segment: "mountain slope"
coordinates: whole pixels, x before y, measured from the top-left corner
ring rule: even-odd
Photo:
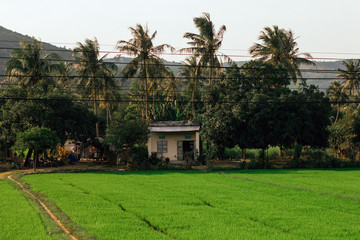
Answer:
[[[0,27],[0,74],[4,74],[4,66],[6,62],[10,59],[12,49],[21,47],[20,46],[18,42],[23,41],[31,42],[32,38],[29,36],[23,35],[19,33],[9,30],[1,26]],[[53,45],[47,43],[43,43],[43,47],[46,49],[47,53],[49,53],[53,52],[58,54],[62,59],[69,60],[71,59],[71,51],[64,48],[60,48]],[[1,77],[0,77],[1,80],[3,78]]]
[[[321,90],[325,91],[332,81],[336,80],[336,74],[335,70],[339,68],[343,68],[342,61],[324,62],[320,62],[314,61],[316,64],[316,66],[302,66],[302,69],[307,69],[307,71],[303,71],[303,77],[308,79],[308,84],[313,84],[319,86]],[[3,77],[4,71],[4,66],[11,56],[11,52],[13,48],[19,48],[19,41],[26,41],[31,42],[32,38],[28,36],[12,31],[0,26],[0,79],[4,78]],[[72,59],[71,50],[64,48],[60,48],[53,45],[47,43],[43,43],[44,48],[46,49],[47,53],[54,52],[58,54],[62,59],[67,60]],[[116,63],[120,70],[129,62],[131,61],[131,58],[120,57],[119,58],[108,59],[108,61],[112,61]],[[180,69],[181,64],[177,62],[171,62],[164,60],[165,65],[169,66],[176,76]],[[240,61],[236,62],[239,67],[247,61]],[[129,81],[126,85],[130,85]]]

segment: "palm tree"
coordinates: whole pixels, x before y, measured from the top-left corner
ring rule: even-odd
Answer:
[[[209,83],[211,86],[211,81],[223,66],[222,59],[228,62],[232,62],[232,60],[226,55],[219,52],[222,44],[223,38],[226,28],[223,24],[217,33],[215,30],[215,27],[213,23],[210,18],[210,13],[203,13],[203,16],[199,17],[195,17],[193,20],[196,27],[199,31],[199,34],[193,33],[185,33],[183,37],[191,40],[187,43],[192,47],[180,49],[180,53],[189,53],[194,54],[195,57],[199,57],[199,66],[202,67],[202,73],[205,70],[209,70]]]
[[[133,37],[133,38],[128,41],[123,41],[125,40],[118,41],[116,48],[121,52],[124,52],[134,58],[126,65],[122,71],[125,79],[134,77],[137,75],[141,83],[139,86],[141,90],[145,90],[145,99],[142,100],[145,101],[145,113],[147,119],[148,117],[149,89],[149,85],[158,77],[161,77],[163,74],[168,72],[162,60],[157,56],[163,53],[167,49],[174,50],[174,48],[167,44],[163,44],[156,46],[153,45],[153,41],[157,34],[156,30],[150,37],[148,27],[146,24],[145,29],[142,25],[138,24],[134,27],[136,28],[131,27],[129,28]]]
[[[103,96],[105,92],[110,91],[115,85],[113,76],[117,73],[117,66],[113,63],[103,61],[107,56],[107,54],[101,57],[99,51],[99,45],[96,38],[93,40],[86,39],[84,44],[78,42],[78,46],[73,50],[73,54],[75,61],[74,65],[76,73],[78,74],[78,86],[81,88],[85,88],[89,93],[94,102],[94,112],[97,116],[97,101],[99,100],[99,96]],[[99,126],[97,121],[96,126],[96,137],[99,138]]]
[[[349,94],[355,95],[355,90],[359,88],[360,82],[360,65],[359,61],[355,61],[351,59],[347,61],[349,62],[343,61],[343,65],[345,66],[345,70],[341,69],[337,70],[341,73],[336,76],[339,78],[345,80],[344,87],[345,90],[349,90]]]
[[[299,54],[299,49],[295,40],[292,30],[280,29],[278,26],[274,25],[273,28],[265,27],[258,38],[263,43],[261,44],[255,43],[249,50],[252,57],[258,58],[261,60],[270,62],[276,65],[279,64],[283,65],[287,70],[292,81],[296,84],[298,77],[303,80],[303,78],[300,69],[301,64],[310,65],[314,65],[316,64],[306,58],[313,58],[309,53],[305,53]],[[302,54],[305,58],[301,57]]]
[[[45,81],[46,84],[55,84],[52,74],[55,72],[60,73],[64,72],[63,65],[59,64],[59,62],[61,59],[56,53],[46,54],[41,42],[33,38],[32,44],[24,41],[20,41],[20,49],[16,49],[12,51],[12,56],[10,60],[5,64],[5,73],[8,75],[7,80],[10,81],[15,81],[26,86],[33,86],[38,84],[42,81]]]
[[[112,118],[111,115],[111,108],[113,105],[112,103],[120,99],[120,91],[118,91],[119,87],[119,85],[114,80],[115,76],[115,72],[114,71],[113,75],[105,76],[103,80],[103,86],[100,90],[100,92],[99,96],[100,100],[99,107],[101,108],[105,108],[106,110],[106,121],[108,127],[110,122]]]
[[[329,97],[331,102],[335,102],[337,106],[337,114],[334,123],[336,123],[338,119],[340,111],[341,102],[343,102],[347,100],[348,96],[343,90],[343,86],[342,85],[339,81],[334,81],[336,82],[332,82],[332,83],[327,90],[327,94]]]
[[[198,65],[198,58],[194,56],[191,56],[187,58],[182,62],[183,66],[179,75],[184,78],[184,81],[186,85],[189,92],[191,92],[192,112],[195,116],[195,93],[203,86],[203,82],[204,78],[201,75],[201,71]]]
[[[166,103],[170,103],[176,101],[177,97],[178,97],[178,93],[180,90],[181,89],[180,82],[175,76],[173,72],[169,70],[169,72],[167,75],[165,79],[164,84],[162,84],[163,94],[165,97],[165,99]]]

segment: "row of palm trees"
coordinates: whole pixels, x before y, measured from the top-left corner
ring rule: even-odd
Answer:
[[[118,70],[115,64],[104,60],[108,55],[100,56],[99,45],[96,39],[92,40],[86,39],[85,43],[81,43],[73,50],[74,62],[67,65],[55,54],[46,55],[40,42],[35,40],[31,43],[20,42],[21,49],[12,51],[12,59],[6,63],[5,70],[9,81],[15,81],[21,84],[32,86],[38,84],[41,80],[54,85],[56,81],[75,85],[81,90],[87,90],[87,94],[93,99],[95,115],[97,113],[99,100],[118,99],[118,90],[119,84],[115,81]],[[137,95],[133,97],[144,104],[142,111],[144,117],[149,118],[150,105],[151,99],[155,110],[155,95],[158,89],[163,89],[166,96],[166,100],[170,102],[176,100],[176,91],[183,87],[178,84],[173,72],[166,66],[159,56],[167,50],[174,51],[173,47],[167,44],[153,45],[157,32],[151,34],[148,27],[139,24],[134,27],[129,27],[132,37],[129,41],[122,40],[117,42],[116,49],[134,58],[121,70],[122,80],[133,79],[138,91],[144,93],[139,100]],[[193,55],[182,62],[182,69],[180,75],[186,85],[192,102],[191,111],[195,114],[196,110],[194,105],[196,93],[206,85],[212,85],[222,70],[224,62],[232,63],[231,58],[220,52],[226,28],[223,24],[217,32],[215,26],[210,17],[210,13],[205,13],[201,16],[192,19],[199,33],[185,33],[184,38],[188,39],[189,47],[180,49],[180,53],[189,53]],[[261,33],[259,37],[260,42],[250,48],[251,55],[255,58],[275,64],[282,64],[288,71],[292,80],[295,84],[298,78],[302,79],[300,68],[301,64],[315,64],[306,58],[311,58],[311,54],[300,54],[292,31],[273,26],[273,28],[267,27]],[[107,110],[107,115],[110,119],[110,101],[101,101]],[[99,127],[96,123],[96,132],[99,137]],[[76,76],[75,80],[70,76]]]

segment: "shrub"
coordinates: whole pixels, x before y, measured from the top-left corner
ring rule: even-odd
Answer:
[[[134,146],[132,151],[131,154],[133,168],[138,169],[136,168],[143,169],[149,169],[151,164],[150,164],[147,150],[146,146]]]

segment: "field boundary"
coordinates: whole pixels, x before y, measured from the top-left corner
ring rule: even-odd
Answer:
[[[61,222],[50,210],[40,199],[25,188],[21,183],[16,180],[12,178],[12,175],[10,175],[6,177],[8,178],[8,179],[14,182],[20,187],[22,191],[29,195],[36,200],[39,204],[45,211],[48,216],[53,220],[68,237],[73,240],[80,240],[80,239],[73,235],[67,227],[62,223]]]

